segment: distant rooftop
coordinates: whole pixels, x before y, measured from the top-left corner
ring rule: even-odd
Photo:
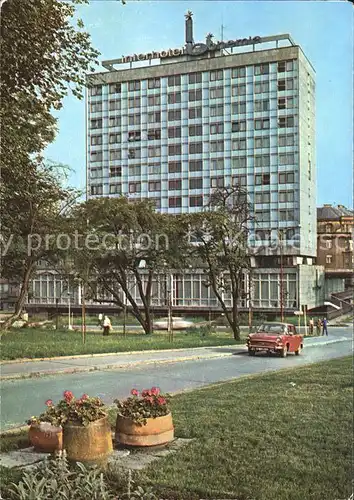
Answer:
[[[342,205],[333,206],[330,204],[326,204],[321,207],[317,207],[317,220],[338,220],[344,217],[354,217],[354,211],[349,209]]]

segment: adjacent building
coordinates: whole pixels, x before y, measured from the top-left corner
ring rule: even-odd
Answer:
[[[318,235],[317,250],[317,262],[325,268],[327,288],[330,291],[344,290],[344,283],[346,288],[353,287],[353,242],[354,212],[341,205],[333,206],[330,204],[325,204],[324,206],[317,208],[317,231]]]

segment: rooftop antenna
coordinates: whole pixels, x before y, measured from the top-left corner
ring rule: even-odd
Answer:
[[[192,18],[193,14],[189,9],[185,15],[186,22],[185,20],[185,39],[186,45],[193,45],[194,42],[193,37],[193,22]]]

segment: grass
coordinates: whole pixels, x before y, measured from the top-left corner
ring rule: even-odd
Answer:
[[[350,498],[351,490],[351,450],[353,390],[352,358],[344,358],[297,369],[245,379],[179,395],[173,398],[173,413],[177,436],[196,439],[189,446],[140,474],[140,484],[151,483],[163,499],[163,491],[175,492],[171,498],[190,500],[200,498],[231,498],[241,500],[329,500]]]
[[[296,369],[290,369],[271,374],[261,375],[220,384],[174,396],[172,400],[172,407],[176,437],[195,438],[187,447],[151,465],[136,476],[136,483],[143,486],[150,485],[158,497],[178,500],[215,499],[262,500],[329,500],[350,498],[351,490],[351,452],[353,384],[352,359],[348,357]],[[24,432],[13,436],[0,438],[2,451],[23,446]],[[3,486],[19,479],[19,472],[0,468]],[[109,413],[110,421],[114,429],[116,411],[112,409]]]
[[[220,332],[214,333],[196,332],[192,333],[180,332],[174,332],[174,342],[169,342],[167,332],[157,332],[148,336],[141,333],[127,334],[125,339],[121,333],[116,333],[104,338],[101,333],[87,332],[85,345],[83,345],[81,332],[70,331],[31,329],[18,329],[3,334],[1,340],[1,360],[9,360],[23,358],[34,358],[73,355],[116,352],[138,351],[164,349],[230,345],[234,343],[232,335]],[[241,340],[243,345],[245,340]]]

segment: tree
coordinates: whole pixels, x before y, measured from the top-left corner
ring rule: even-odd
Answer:
[[[244,273],[249,267],[249,260],[247,244],[248,232],[248,224],[251,219],[250,208],[245,191],[239,187],[234,188],[218,188],[212,193],[208,204],[202,212],[188,215],[191,233],[196,242],[191,249],[191,253],[194,258],[205,270],[206,280],[205,285],[212,289],[219,302],[236,340],[240,340],[239,313],[239,301],[243,293],[242,286]],[[229,293],[231,297],[231,310],[226,304],[224,293]]]
[[[2,276],[18,283],[20,290],[13,315],[3,324],[3,329],[8,329],[14,321],[20,317],[28,292],[29,284],[35,273],[39,259],[54,262],[57,255],[58,237],[66,232],[66,212],[76,199],[77,194],[74,190],[62,187],[63,173],[62,165],[52,164],[36,164],[30,162],[26,171],[26,175],[19,175],[15,183],[0,184],[0,209],[2,216],[2,232],[0,268]],[[28,179],[27,175],[30,170],[32,176]]]
[[[2,127],[1,174],[3,182],[16,178],[18,172],[32,166],[27,162],[35,154],[39,153],[54,139],[56,128],[56,120],[50,113],[61,108],[63,98],[70,92],[81,99],[87,71],[93,70],[92,65],[99,54],[91,45],[89,34],[85,32],[82,20],[78,19],[74,26],[75,4],[86,3],[86,0],[73,0],[65,2],[58,0],[8,0],[2,4],[1,17],[1,36],[0,40],[2,59],[0,78],[0,87],[1,99],[0,118]]]
[[[128,304],[128,310],[139,322],[147,334],[152,333],[152,323],[151,306],[154,281],[166,276],[170,269],[180,268],[183,244],[186,239],[187,229],[178,218],[170,215],[157,213],[147,200],[130,203],[125,197],[113,198],[91,199],[75,210],[73,216],[73,225],[84,229],[81,233],[81,249],[77,249],[73,254],[74,266],[80,277],[84,279],[93,299],[99,302],[113,302],[122,309],[126,307],[125,298]],[[82,243],[85,247],[86,265],[74,265],[78,258],[82,261]],[[142,305],[134,298],[135,289]],[[103,293],[113,298],[102,299]]]

